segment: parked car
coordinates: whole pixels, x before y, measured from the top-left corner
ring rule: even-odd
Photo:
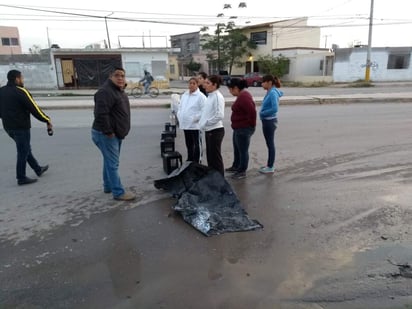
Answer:
[[[230,74],[229,76],[228,71],[219,71],[219,75],[221,76],[223,83],[223,85],[227,85],[228,82],[230,78]]]
[[[262,77],[264,76],[260,73],[256,72],[252,72],[244,75],[243,77],[246,81],[248,86],[252,86],[256,87],[261,86],[262,82]]]
[[[219,75],[221,76],[223,82],[224,83],[222,84],[227,86],[230,79],[233,78],[241,78],[244,76],[240,75],[230,75],[229,76],[228,71],[219,71]]]

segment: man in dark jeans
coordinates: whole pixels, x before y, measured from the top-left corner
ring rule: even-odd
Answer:
[[[7,85],[0,88],[0,118],[2,118],[3,127],[9,136],[15,141],[17,149],[17,153],[16,176],[18,185],[22,185],[34,183],[38,179],[33,179],[26,176],[26,161],[39,177],[48,169],[48,165],[40,166],[31,151],[30,141],[31,137],[30,133],[31,123],[30,114],[39,120],[47,124],[47,131],[52,130],[52,126],[50,118],[41,110],[32,97],[28,90],[24,88],[24,78],[21,72],[17,70],[10,70],[7,75],[8,80]]]

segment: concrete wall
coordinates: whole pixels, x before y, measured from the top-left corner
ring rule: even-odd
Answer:
[[[168,59],[168,52],[121,52],[122,58],[122,62],[126,71],[127,75],[127,79],[133,82],[140,80],[144,74],[144,70],[150,71],[155,79],[166,79],[168,75],[169,68],[168,67],[169,60]]]
[[[370,79],[373,81],[412,81],[412,70],[411,47],[389,47],[385,48],[371,48],[371,60]],[[334,82],[351,82],[365,79],[367,52],[367,47],[361,47],[359,48],[353,48],[337,49],[335,52],[335,58],[333,78]],[[402,54],[409,58],[409,67],[402,69],[388,69],[388,62],[390,54]]]
[[[20,63],[16,63],[12,65],[0,65],[0,85],[5,85],[7,82],[7,71],[14,69],[21,71],[24,75],[24,79],[25,87],[30,90],[55,89],[57,89],[57,80],[55,72],[51,65],[47,63],[32,63],[28,64]]]
[[[332,58],[334,53],[324,49],[286,49],[282,50],[277,50],[273,51],[273,56],[276,57],[282,56],[288,58],[290,62],[289,69],[289,73],[281,78],[286,81],[307,82],[328,82],[332,81],[332,75],[329,68],[322,67],[325,65],[327,57]],[[321,66],[321,62],[323,62],[323,66]]]

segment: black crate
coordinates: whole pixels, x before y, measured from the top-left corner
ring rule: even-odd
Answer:
[[[164,153],[174,152],[175,150],[175,143],[174,138],[164,138],[166,139],[162,139],[160,143],[161,155],[163,156]]]
[[[182,165],[182,155],[177,151],[173,151],[175,152],[164,153],[163,156],[163,165],[164,171],[168,174],[169,174],[174,170],[178,168]]]
[[[162,131],[161,136],[161,140],[163,140],[167,138],[173,138],[173,140],[176,136],[176,133],[172,131]]]

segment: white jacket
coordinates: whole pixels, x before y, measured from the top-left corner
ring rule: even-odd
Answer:
[[[225,105],[225,101],[223,96],[219,90],[216,90],[210,93],[209,93],[203,109],[201,117],[199,123],[200,129],[206,131],[211,131],[211,130],[223,127],[224,111]]]
[[[199,130],[199,122],[202,111],[204,105],[206,100],[206,96],[198,89],[191,94],[188,89],[181,97],[181,98],[177,115],[179,122],[179,128],[186,130]]]

